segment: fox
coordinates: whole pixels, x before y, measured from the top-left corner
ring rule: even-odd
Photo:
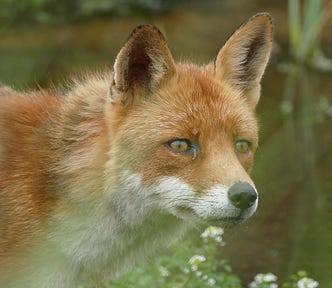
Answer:
[[[255,213],[258,203],[258,193],[250,175],[258,142],[258,122],[255,110],[260,97],[261,80],[270,57],[273,29],[272,17],[264,11],[249,18],[230,36],[213,61],[200,66],[191,62],[175,62],[162,33],[152,24],[141,25],[134,29],[116,57],[113,69],[106,67],[103,71],[86,73],[70,81],[70,86],[23,92],[4,86],[0,88],[0,287],[13,288],[48,288],[97,287],[117,277],[182,237],[189,230],[202,225],[230,227],[243,222]]]

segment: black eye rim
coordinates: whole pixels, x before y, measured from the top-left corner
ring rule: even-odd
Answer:
[[[252,149],[252,142],[248,140],[244,139],[239,139],[234,142],[234,146],[235,152],[239,155],[247,155],[251,153]],[[243,152],[239,151],[236,149],[236,145],[241,142],[244,143],[245,143],[249,146],[248,147],[247,151]]]
[[[192,160],[193,160],[197,157],[198,149],[199,146],[197,141],[190,140],[185,138],[174,138],[164,143],[164,146],[173,153],[176,154],[183,155],[192,154]],[[188,146],[187,150],[185,151],[177,151],[172,148],[171,145],[171,144],[176,141],[181,141],[185,142]]]

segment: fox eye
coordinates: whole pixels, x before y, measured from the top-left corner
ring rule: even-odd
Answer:
[[[235,150],[237,154],[248,154],[250,152],[251,148],[251,143],[249,141],[245,140],[239,140],[235,142],[234,147],[235,145]]]
[[[171,142],[170,141],[169,145],[171,149],[175,152],[184,153],[182,152],[187,152],[189,148],[189,145],[187,141],[183,140],[175,140]]]
[[[197,154],[197,143],[191,141],[186,139],[174,139],[176,140],[172,140],[165,143],[165,146],[172,152],[176,154],[192,154],[192,158],[193,160],[196,158]]]

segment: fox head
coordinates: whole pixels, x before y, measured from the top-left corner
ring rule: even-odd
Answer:
[[[114,67],[114,79],[110,91],[110,100],[107,109],[111,148],[109,152],[109,161],[106,166],[107,187],[119,187],[108,194],[117,201],[119,211],[126,214],[129,222],[141,221],[139,215],[156,211],[174,216],[179,219],[195,222],[222,223],[235,223],[243,221],[252,215],[257,208],[258,196],[254,183],[249,176],[258,142],[258,127],[255,115],[255,108],[260,98],[260,82],[270,55],[272,39],[272,22],[269,14],[261,13],[252,17],[239,27],[220,50],[214,62],[202,66],[186,63],[175,63],[164,37],[158,29],[151,25],[140,26],[135,29],[117,56]]]

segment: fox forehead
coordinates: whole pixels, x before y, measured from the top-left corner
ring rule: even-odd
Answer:
[[[214,77],[208,66],[202,67],[191,65],[177,65],[178,76],[173,81],[165,87],[161,88],[157,95],[154,95],[152,101],[148,98],[129,116],[128,123],[137,123],[138,126],[135,132],[139,133],[145,133],[148,131],[154,140],[158,137],[162,141],[170,140],[170,138],[179,138],[183,137],[191,139],[195,139],[199,136],[204,137],[216,137],[219,131],[223,130],[235,138],[241,135],[245,138],[249,138],[253,142],[257,142],[257,121],[254,112],[249,106],[245,99],[225,83],[220,83],[214,80]],[[150,138],[146,133],[146,138]]]

